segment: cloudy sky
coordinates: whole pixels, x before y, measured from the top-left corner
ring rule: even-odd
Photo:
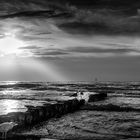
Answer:
[[[101,81],[136,81],[140,80],[140,24],[140,9],[139,11],[140,3],[136,0],[124,0],[123,2],[120,0],[74,0],[39,0],[41,1],[33,0],[1,0],[0,3],[0,68],[0,81],[8,80],[37,81],[80,81],[90,81],[97,78]]]

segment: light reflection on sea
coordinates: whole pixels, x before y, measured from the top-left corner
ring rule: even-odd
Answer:
[[[92,103],[90,104],[99,106],[113,105],[120,107],[130,107],[136,109],[140,109],[140,83],[136,82],[126,83],[110,83],[112,82],[104,83],[96,83],[98,84],[90,83],[69,83],[65,84],[61,83],[54,83],[32,82],[2,82],[0,85],[0,114],[6,114],[12,112],[22,111],[26,111],[25,105],[31,105],[36,106],[41,105],[49,99],[54,99],[59,96],[63,97],[75,93],[78,89],[94,91],[95,90],[99,91],[103,90],[103,92],[108,92],[109,97],[105,100]],[[45,124],[41,125],[36,131],[35,127],[31,132],[26,132],[34,135],[34,133],[38,132],[38,135],[43,134],[44,130],[46,133],[46,127],[51,132],[52,136],[73,138],[77,137],[84,138],[100,138],[102,139],[107,138],[107,139],[111,138],[116,140],[126,138],[124,139],[131,138],[140,138],[140,112],[138,111],[132,110],[128,112],[124,110],[120,111],[113,110],[113,106],[111,111],[106,110],[102,111],[88,110],[88,109],[64,116],[58,119],[51,120]]]
[[[27,107],[26,109],[25,105],[32,106],[36,106],[34,107],[38,106],[42,106],[44,102],[45,103],[47,102],[40,101],[28,100],[24,100],[20,101],[22,100],[17,100],[3,99],[4,100],[0,100],[0,115],[5,115],[9,113],[16,112],[23,112],[27,111]]]
[[[51,101],[58,100],[65,100],[70,97],[64,95],[67,95],[71,92],[67,91],[58,91],[54,86],[54,89],[52,89],[51,85],[49,89],[48,88],[48,83],[32,82],[0,82],[0,115],[5,115],[12,112],[23,112],[27,111],[26,105],[27,106],[40,106],[44,104],[42,103],[51,103]]]

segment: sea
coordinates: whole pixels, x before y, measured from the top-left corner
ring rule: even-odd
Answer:
[[[9,81],[4,82],[0,82],[0,115],[5,115],[12,112],[23,112],[27,111],[26,105],[39,106],[46,102],[50,102],[53,100],[66,98],[71,96],[78,91],[85,91],[103,93],[107,93],[107,96],[104,100],[86,103],[83,107],[76,112],[65,115],[59,118],[53,118],[43,123],[40,122],[40,125],[35,126],[34,125],[32,129],[21,132],[23,134],[31,134],[39,137],[40,140],[44,140],[47,136],[51,138],[58,139],[80,139],[89,140],[96,139],[123,140],[127,139],[132,140],[140,140],[140,82],[29,82]]]

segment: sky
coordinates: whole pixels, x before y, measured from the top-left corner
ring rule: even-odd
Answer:
[[[124,0],[123,2],[120,0],[75,0],[42,0],[38,1],[34,0],[1,0],[0,3],[0,81],[52,81],[92,81],[96,78],[100,81],[140,81],[140,27],[140,9],[139,11],[140,3],[136,0]]]

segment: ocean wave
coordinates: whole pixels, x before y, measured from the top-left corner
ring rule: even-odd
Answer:
[[[109,104],[103,105],[92,105],[88,104],[84,106],[80,109],[83,110],[88,110],[103,111],[119,111],[117,112],[123,111],[128,112],[132,111],[136,112],[140,112],[140,108],[127,107],[123,107],[118,105]]]
[[[42,85],[40,84],[42,83],[32,82],[15,82],[11,83],[7,82],[2,82],[4,83],[0,83],[0,90],[11,89],[11,90],[14,89],[31,89],[36,87],[36,88]]]

